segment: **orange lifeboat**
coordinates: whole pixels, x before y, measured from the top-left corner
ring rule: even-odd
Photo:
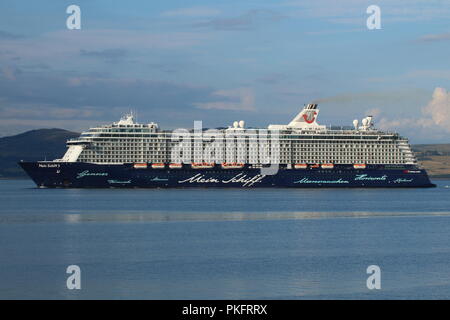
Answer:
[[[334,164],[323,164],[322,163],[321,168],[326,169],[332,169],[334,168]]]
[[[180,169],[182,168],[182,164],[180,163],[171,163],[170,165],[169,163],[169,168],[172,169]]]
[[[135,163],[133,167],[136,169],[146,169],[147,167],[147,163]]]
[[[214,163],[192,163],[191,166],[193,169],[201,169],[212,168],[214,167]]]
[[[223,169],[239,169],[244,167],[244,164],[242,163],[222,163],[222,165],[221,165]]]
[[[356,169],[364,169],[366,168],[366,164],[355,164],[352,166]]]
[[[165,168],[165,164],[163,163],[153,163],[152,166],[153,169],[161,169]]]
[[[294,168],[297,169],[305,169],[309,166],[306,164],[294,164]]]

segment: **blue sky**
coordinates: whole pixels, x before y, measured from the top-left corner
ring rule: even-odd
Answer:
[[[397,131],[409,137],[413,143],[450,142],[450,37],[450,1],[355,1],[316,0],[312,1],[124,1],[100,0],[78,1],[44,0],[39,1],[3,0],[0,4],[0,136],[11,135],[31,129],[46,127],[59,127],[79,131],[98,124],[114,121],[131,108],[136,111],[140,122],[156,121],[164,128],[192,127],[194,120],[203,120],[205,127],[225,126],[243,118],[249,126],[266,126],[270,123],[287,123],[306,102],[318,101],[321,108],[319,122],[323,124],[350,125],[355,118],[360,119],[369,113],[375,115],[375,124],[384,129]],[[67,30],[66,25],[66,9],[71,3],[81,7],[81,30]],[[367,7],[374,4],[381,8],[381,30],[370,30],[366,27]]]

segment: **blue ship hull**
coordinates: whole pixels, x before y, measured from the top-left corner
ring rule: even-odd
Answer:
[[[310,167],[306,169],[291,169],[281,165],[276,171],[269,172],[247,166],[239,169],[223,169],[219,166],[206,169],[193,169],[188,164],[178,169],[161,169],[151,168],[137,169],[131,164],[97,164],[77,162],[20,162],[19,164],[39,187],[55,188],[59,187],[72,188],[152,188],[217,187],[254,188],[269,187],[310,188],[324,187],[341,188],[358,187],[362,188],[375,187],[389,188],[402,187],[435,187],[430,181],[426,171],[413,165],[369,165],[364,169],[354,169],[352,165],[335,165],[333,169],[327,169]]]

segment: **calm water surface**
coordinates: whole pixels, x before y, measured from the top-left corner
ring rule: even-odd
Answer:
[[[438,189],[322,189],[318,190],[284,189],[175,189],[169,190],[37,189],[29,180],[0,180],[0,298],[119,299],[327,299],[335,298],[374,299],[389,298],[450,299],[450,181],[436,181]],[[382,290],[368,290],[366,286],[366,268],[373,264],[380,266],[382,274]],[[82,290],[66,289],[66,267],[73,264],[80,266],[82,274]]]

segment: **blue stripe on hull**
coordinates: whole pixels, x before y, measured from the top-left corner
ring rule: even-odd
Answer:
[[[19,162],[22,167],[39,187],[103,188],[143,188],[206,187],[242,187],[246,188],[265,187],[290,187],[294,188],[341,187],[432,187],[436,186],[431,183],[425,170],[412,165],[399,167],[372,166],[362,170],[357,170],[350,166],[337,166],[333,169],[288,169],[282,166],[275,175],[262,175],[259,169],[250,168],[234,169],[223,169],[219,167],[211,169],[191,169],[188,165],[180,169],[134,169],[132,164],[116,165],[104,165],[76,162],[71,163],[59,162]]]

